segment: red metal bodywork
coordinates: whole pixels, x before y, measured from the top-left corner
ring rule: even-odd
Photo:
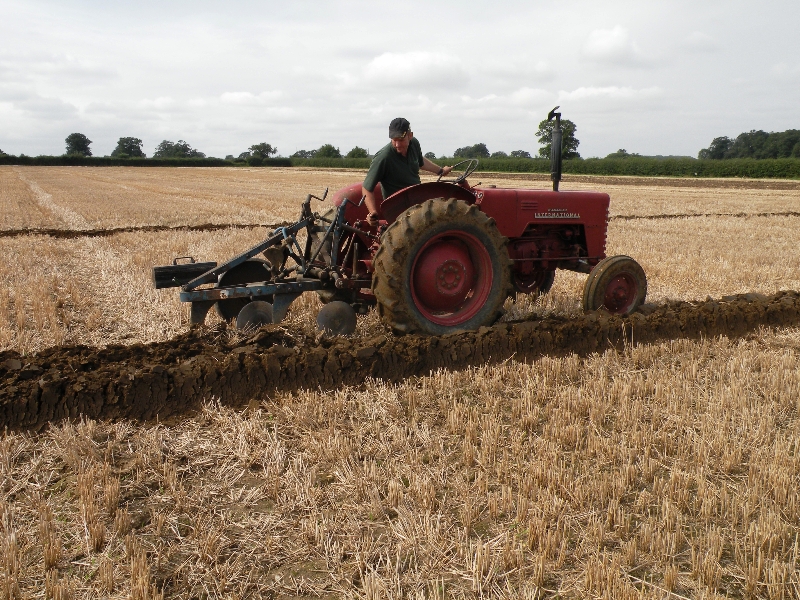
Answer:
[[[495,220],[500,233],[509,239],[508,252],[514,264],[513,273],[521,291],[527,291],[524,283],[540,273],[561,268],[585,271],[605,258],[606,236],[610,198],[608,194],[589,191],[557,191],[530,189],[512,189],[483,186],[470,187],[466,182],[459,184],[440,182],[430,182],[406,188],[386,199],[382,198],[379,187],[375,189],[376,200],[381,208],[381,216],[389,225],[408,208],[434,198],[457,198],[479,206],[481,211]],[[345,211],[345,220],[352,224],[365,221],[368,213],[366,206],[357,206],[362,196],[361,183],[355,183],[333,194],[332,202],[338,207],[346,197],[350,202]],[[365,236],[358,235],[361,249],[359,259],[366,271],[371,272],[371,261],[379,244]]]

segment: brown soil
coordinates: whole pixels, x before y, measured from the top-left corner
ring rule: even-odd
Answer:
[[[0,352],[0,425],[16,430],[44,428],[48,423],[68,418],[163,420],[196,410],[206,398],[214,397],[229,405],[238,405],[276,390],[327,388],[362,384],[368,376],[393,382],[441,368],[455,369],[510,359],[525,360],[544,355],[587,354],[613,347],[621,349],[631,343],[647,343],[676,338],[696,338],[720,335],[742,336],[761,326],[787,326],[800,324],[800,292],[788,291],[769,296],[746,294],[694,303],[680,302],[644,306],[642,312],[623,318],[595,312],[579,318],[551,317],[539,320],[504,323],[474,332],[436,337],[421,336],[317,339],[295,337],[278,325],[267,326],[249,338],[238,338],[222,329],[195,329],[170,341],[145,345],[113,346],[102,349],[87,346],[55,347],[24,358],[16,352]]]
[[[90,229],[82,230],[47,228],[29,228],[0,230],[0,238],[7,237],[20,237],[28,235],[43,235],[58,239],[73,239],[87,237],[108,237],[119,234],[128,233],[144,233],[178,231],[193,231],[206,232],[230,229],[253,229],[262,227],[270,230],[290,225],[292,223],[286,222],[267,224],[210,223],[192,225],[169,226],[165,225],[148,225],[101,229]],[[624,221],[711,217],[731,217],[740,218],[763,217],[800,217],[800,212],[790,211],[768,212],[749,213],[743,212],[685,213],[645,215],[614,215],[609,217],[609,221],[620,220]]]
[[[194,225],[169,226],[163,225],[152,225],[99,229],[76,230],[70,229],[40,228],[31,228],[0,230],[0,237],[18,237],[28,235],[44,235],[59,239],[73,239],[83,237],[107,237],[124,233],[141,233],[177,231],[198,231],[205,232],[229,229],[249,229],[263,227],[271,229],[288,225],[291,223],[285,222],[276,224],[219,224],[209,223]]]

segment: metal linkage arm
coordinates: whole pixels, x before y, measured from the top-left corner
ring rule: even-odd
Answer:
[[[262,242],[226,262],[221,264],[197,277],[182,287],[183,291],[190,291],[201,285],[208,283],[215,283],[218,279],[219,275],[239,265],[270,247],[282,243],[285,238],[292,235],[305,228],[314,222],[314,217],[311,215],[289,226],[277,229],[272,235]]]

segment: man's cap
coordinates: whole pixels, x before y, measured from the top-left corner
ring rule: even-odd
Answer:
[[[404,118],[396,118],[391,121],[389,128],[389,137],[394,139],[403,137],[410,129],[410,124],[408,120]]]

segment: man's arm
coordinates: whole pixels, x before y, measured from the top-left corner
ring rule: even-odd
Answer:
[[[451,166],[440,167],[440,166],[434,163],[427,158],[423,156],[423,164],[421,168],[427,171],[441,176],[445,176],[449,174],[452,170]]]
[[[374,158],[362,185],[362,196],[364,196],[364,201],[368,210],[368,216],[367,221],[372,225],[377,224],[379,210],[377,204],[374,193],[375,186],[379,185],[384,171],[384,159],[380,152]]]
[[[367,190],[362,184],[362,194],[364,197],[366,206],[370,214],[377,214],[378,212],[377,203],[375,199],[374,192]]]

